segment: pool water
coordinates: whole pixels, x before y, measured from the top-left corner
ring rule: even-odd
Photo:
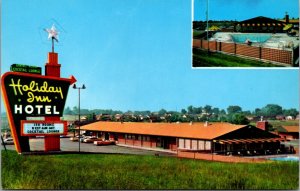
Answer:
[[[284,157],[279,157],[269,158],[270,160],[281,161],[299,161],[299,157],[293,156],[288,156]]]
[[[232,40],[236,43],[245,43],[247,39],[251,41],[251,42],[258,43],[263,43],[270,39],[273,36],[269,34],[258,34],[254,33],[252,34],[231,34]]]

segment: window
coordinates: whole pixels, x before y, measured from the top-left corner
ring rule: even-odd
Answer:
[[[179,148],[184,148],[184,139],[179,138]]]
[[[187,149],[191,149],[191,140],[189,139],[185,139],[185,148]]]
[[[211,150],[211,142],[209,141],[205,141],[205,150]]]
[[[199,140],[198,143],[198,149],[200,150],[204,150],[204,141],[203,140]]]
[[[192,148],[193,150],[197,150],[197,140],[192,140]]]

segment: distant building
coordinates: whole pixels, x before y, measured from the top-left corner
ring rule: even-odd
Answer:
[[[227,27],[223,27],[221,28],[221,32],[234,32],[235,26],[231,26]]]
[[[279,126],[277,130],[278,134],[280,137],[288,140],[299,139],[299,126]]]
[[[285,119],[288,120],[294,120],[294,117],[292,116],[286,116]]]

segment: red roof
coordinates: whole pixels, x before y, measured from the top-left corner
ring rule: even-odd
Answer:
[[[126,122],[120,123],[122,122],[108,122],[100,121],[102,122],[97,122],[82,126],[81,127],[82,130],[86,130],[107,132],[126,133],[133,134],[150,135],[163,136],[176,137],[189,138],[202,139],[206,139],[210,140],[241,128],[245,127],[247,125],[236,125],[228,123],[209,123],[209,125],[205,125],[205,123],[156,123]]]
[[[299,133],[299,126],[283,126],[284,129],[288,132],[295,133]]]

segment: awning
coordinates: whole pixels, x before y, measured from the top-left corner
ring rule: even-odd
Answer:
[[[291,24],[289,24],[287,25],[283,28],[284,32],[286,30],[288,30],[294,26]]]
[[[231,139],[217,140],[213,140],[213,142],[221,144],[241,144],[252,143],[256,143],[273,142],[281,142],[288,141],[283,138],[254,138],[252,139]]]
[[[220,28],[216,26],[214,26],[214,25],[210,27],[209,30],[210,31],[216,31],[220,30]]]

